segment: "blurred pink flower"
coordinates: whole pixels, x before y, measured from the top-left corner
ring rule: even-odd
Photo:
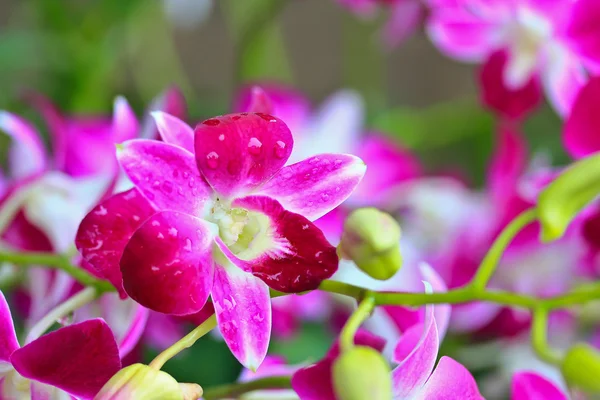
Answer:
[[[431,39],[444,53],[459,60],[480,63],[501,63],[503,88],[491,79],[483,79],[484,99],[488,105],[499,106],[489,99],[505,97],[500,105],[500,112],[520,115],[538,102],[533,85],[537,85],[536,80],[540,81],[549,100],[560,115],[567,115],[577,93],[587,79],[586,72],[596,72],[600,58],[600,30],[600,8],[595,0],[563,0],[553,1],[521,0],[514,1],[504,0],[497,1],[475,0],[441,0],[432,6],[430,18],[427,23]],[[506,97],[512,94],[522,98],[511,101],[520,105],[507,106]],[[501,51],[507,59],[503,62],[494,54]]]
[[[533,399],[556,400],[568,400],[568,395],[565,393],[551,382],[540,375],[533,372],[525,371],[514,374],[511,387],[511,400],[528,400]]]

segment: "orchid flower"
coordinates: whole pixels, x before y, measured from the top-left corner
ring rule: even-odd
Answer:
[[[121,367],[117,345],[110,329],[102,319],[94,319],[64,327],[40,337],[20,347],[15,332],[11,314],[4,295],[0,292],[0,335],[2,342],[0,349],[0,374],[2,378],[0,391],[2,399],[70,399],[72,395],[80,399],[92,399],[101,388]]]
[[[494,84],[483,86],[484,97],[498,98],[505,92],[523,96],[521,89],[528,85],[535,85],[531,79],[540,81],[549,100],[561,116],[568,114],[575,96],[586,80],[586,71],[596,72],[600,56],[600,52],[595,40],[598,35],[596,19],[600,16],[597,2],[590,0],[562,0],[549,2],[529,0],[507,1],[461,0],[453,1],[438,1],[431,9],[428,30],[432,40],[445,54],[460,60],[479,63],[496,63],[501,66],[504,88],[500,87],[490,79],[483,79],[483,84]],[[530,87],[528,96],[532,103],[537,103],[535,88]],[[520,105],[526,109],[531,105]],[[495,94],[489,91],[501,91]],[[494,55],[503,52],[502,56]]]
[[[527,371],[524,371],[514,374],[511,387],[511,400],[523,400],[536,399],[538,398],[546,400],[568,400],[569,397],[560,389],[551,382],[539,374]]]
[[[271,377],[292,376],[301,366],[287,365],[284,358],[277,356],[268,355],[258,369],[254,372],[245,368],[240,375],[238,382],[250,382],[257,379]],[[240,399],[245,400],[263,400],[267,399],[288,400],[296,400],[300,399],[292,389],[266,389],[264,390],[259,390],[247,393],[241,396]]]
[[[438,366],[434,368],[437,358],[440,340],[433,305],[427,305],[424,321],[413,326],[405,331],[395,347],[392,360],[399,364],[392,372],[392,380],[394,399],[483,399],[478,390],[474,379],[465,367],[451,358],[445,356],[440,359]],[[295,373],[292,379],[292,386],[302,400],[335,400],[332,379],[332,369],[333,363],[339,354],[339,348],[336,343],[321,362],[302,369]],[[383,350],[385,343],[383,339],[368,333],[359,331],[355,338],[355,344],[369,346],[379,351]],[[426,283],[426,287],[430,292],[431,286]]]
[[[82,222],[76,240],[77,246],[98,275],[110,280],[124,297],[128,295],[141,304],[153,310],[168,314],[183,315],[198,312],[211,295],[221,333],[235,356],[247,367],[258,368],[266,353],[271,329],[271,309],[269,288],[289,293],[315,289],[322,280],[331,276],[337,268],[338,259],[335,250],[312,222],[344,201],[359,183],[365,171],[365,164],[354,155],[324,154],[284,167],[294,145],[290,131],[282,121],[269,115],[258,113],[231,114],[206,120],[197,126],[195,132],[178,118],[156,112],[155,117],[163,141],[137,140],[125,142],[118,152],[119,161],[136,188],[107,199],[90,212]]]

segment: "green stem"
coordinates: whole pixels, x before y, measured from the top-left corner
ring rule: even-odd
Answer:
[[[540,359],[548,363],[556,365],[560,365],[562,359],[560,355],[549,346],[547,339],[548,313],[546,309],[540,307],[533,310],[533,318],[531,330],[531,340],[532,346],[535,352]]]
[[[161,353],[148,365],[153,369],[160,370],[165,363],[183,350],[189,348],[199,339],[216,327],[216,317],[213,313],[213,315],[193,330],[187,335]]]
[[[291,388],[291,378],[288,376],[272,376],[245,382],[229,384],[206,389],[203,395],[204,400],[214,400],[228,398],[237,398],[246,393],[263,389],[284,389]]]
[[[349,351],[354,345],[354,338],[356,332],[360,326],[370,315],[376,304],[375,299],[369,292],[366,297],[361,301],[358,307],[350,317],[343,328],[340,334],[340,346],[342,351]]]
[[[517,234],[526,226],[536,220],[537,216],[537,210],[533,208],[523,212],[509,223],[496,239],[479,266],[477,272],[470,285],[478,292],[484,291],[490,279],[494,273],[504,251]]]
[[[62,255],[42,252],[18,252],[2,251],[0,254],[0,262],[6,262],[23,266],[38,265],[60,270],[64,271],[84,286],[93,287],[100,293],[114,291],[115,289],[111,284],[105,281],[97,279],[78,266],[71,264],[69,258]]]
[[[52,310],[31,328],[26,338],[26,344],[38,338],[52,326],[55,322],[74,311],[96,299],[100,295],[94,287],[88,287],[73,296],[63,303],[62,303]]]

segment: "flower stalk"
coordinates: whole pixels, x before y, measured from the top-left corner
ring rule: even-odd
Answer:
[[[340,335],[340,346],[342,351],[345,352],[354,347],[354,337],[361,324],[368,318],[376,305],[375,299],[369,291],[366,296],[360,303],[358,307],[350,317],[343,328]]]

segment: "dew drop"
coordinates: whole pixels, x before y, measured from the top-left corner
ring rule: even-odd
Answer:
[[[145,195],[148,199],[152,201],[154,198],[155,197],[153,193],[151,192],[147,191],[146,190]]]
[[[277,158],[282,158],[285,156],[286,150],[285,152],[286,144],[282,141],[277,141],[274,148],[274,153]]]
[[[184,179],[187,179],[189,177],[189,173],[187,172],[183,172],[182,175]]]
[[[305,174],[304,178],[306,179],[304,180],[309,180],[311,176],[310,172],[309,174],[308,172],[307,174]]]
[[[179,171],[177,170],[173,170],[173,177],[176,178],[179,176]]]
[[[208,153],[206,157],[208,167],[212,169],[216,169],[218,167],[219,161],[219,156],[215,151]]]
[[[177,190],[178,194],[180,195],[184,195],[184,193],[183,188],[179,187]]]
[[[168,193],[171,193],[173,189],[173,185],[171,181],[165,181],[164,183],[163,181],[163,186],[162,186],[164,191]]]
[[[218,141],[223,141],[225,140],[225,136],[226,135],[222,134],[220,135],[219,135],[218,139],[220,140]]]
[[[239,120],[241,117],[239,115],[235,115],[230,118],[234,121],[235,121]]]
[[[262,142],[253,136],[249,141],[248,144],[248,150],[252,155],[256,155],[260,154],[262,146]]]
[[[154,181],[152,186],[155,187],[155,188],[160,186],[160,181],[156,180],[157,181]]]
[[[216,126],[220,124],[220,121],[216,119],[208,119],[204,121],[203,120],[202,124],[210,126]]]
[[[191,188],[194,188],[195,186],[195,181],[193,177],[190,177],[188,182],[188,186]]]
[[[258,116],[264,120],[270,122],[276,122],[277,120],[272,116],[268,114],[262,113],[253,113]]]
[[[185,243],[184,250],[188,251],[192,251],[192,242],[190,238],[186,238],[185,241]]]
[[[326,202],[329,198],[330,197],[329,194],[325,193],[322,193],[321,196],[322,201]]]

